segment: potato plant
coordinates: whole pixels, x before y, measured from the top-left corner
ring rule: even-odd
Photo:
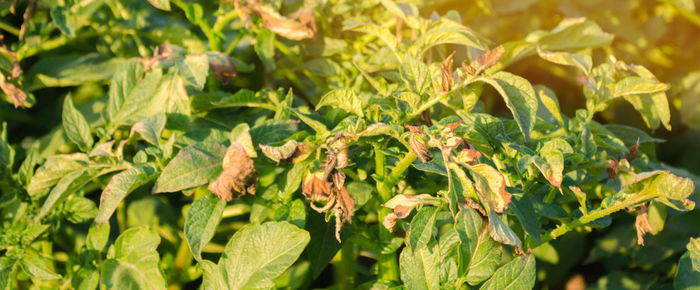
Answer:
[[[289,288],[526,289],[555,287],[568,275],[555,268],[571,269],[566,256],[585,256],[590,264],[603,259],[620,260],[614,272],[592,276],[596,288],[691,288],[700,286],[700,246],[692,215],[695,204],[693,175],[657,161],[655,144],[662,141],[635,127],[599,122],[610,105],[625,102],[635,109],[648,129],[671,128],[671,112],[666,94],[670,87],[633,59],[617,59],[609,48],[614,37],[586,18],[567,18],[551,29],[534,31],[524,38],[496,44],[463,24],[460,13],[423,11],[420,4],[387,1],[273,1],[237,0],[215,3],[178,0],[120,1],[29,1],[4,5],[3,14],[17,16],[0,24],[7,37],[0,48],[0,85],[9,108],[0,139],[0,289],[50,288],[207,289]],[[561,107],[553,84],[507,72],[510,65],[535,57],[540,65],[562,71],[577,83],[585,105],[568,114]],[[49,123],[41,138],[12,129],[14,119]],[[572,249],[572,240],[592,240],[596,247]],[[56,120],[41,114],[57,109]]]

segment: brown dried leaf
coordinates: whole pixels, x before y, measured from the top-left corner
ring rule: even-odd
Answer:
[[[230,56],[219,52],[210,52],[206,55],[208,55],[209,62],[209,66],[211,70],[214,75],[222,84],[226,85],[237,75],[237,71],[234,63]]]
[[[23,15],[23,22],[21,26],[20,25],[19,37],[19,41],[23,41],[26,35],[29,20],[31,19],[38,5],[38,0],[29,0],[29,2],[27,6]]]
[[[478,65],[477,70],[483,70],[493,66],[500,60],[505,51],[503,45],[499,45],[498,47],[485,53],[482,55],[476,57],[475,62]]]
[[[465,149],[467,148],[463,149],[458,153],[456,157],[456,161],[461,163],[472,164],[476,162],[481,156],[482,155],[479,151],[471,149]]]
[[[313,201],[328,201],[330,198],[330,192],[331,184],[323,179],[324,173],[323,171],[319,171],[312,173],[307,173],[304,179],[302,186],[302,193],[308,200]]]
[[[618,161],[614,159],[613,159],[608,160],[608,161],[610,165],[607,169],[606,172],[608,176],[611,180],[616,181],[616,177],[619,173]]]
[[[573,79],[576,81],[576,82],[590,89],[594,89],[593,84],[593,79],[589,76],[578,76]]]
[[[346,188],[343,187],[339,190],[334,190],[337,195],[336,201],[337,199],[338,206],[342,213],[343,221],[345,222],[352,223],[353,210],[355,202],[353,198],[349,194]]]
[[[452,72],[453,57],[456,51],[453,51],[446,59],[441,62],[441,79],[442,91],[446,92],[451,90],[454,82]]]
[[[309,9],[309,10],[305,12],[304,20],[303,21],[299,15],[300,21],[294,21],[279,14],[268,5],[263,5],[257,2],[251,3],[250,8],[261,16],[263,20],[263,26],[279,35],[292,40],[301,40],[314,37],[316,33],[315,30],[315,23],[313,20],[313,11]]]
[[[468,65],[467,65],[466,61],[467,60],[463,61],[461,65],[465,72],[467,74],[471,76],[475,76],[477,71],[472,66]]]
[[[247,193],[255,195],[255,184],[258,178],[254,166],[253,160],[247,154],[242,145],[235,143],[228,148],[223,166],[223,171],[217,179],[209,185],[209,190],[225,201],[230,201],[233,197],[238,197]]]
[[[8,81],[4,75],[0,72],[0,88],[13,102],[15,108],[20,107],[25,107],[25,103],[27,96],[24,91],[18,88],[12,83]]]
[[[638,137],[636,144],[629,148],[629,153],[625,154],[625,160],[626,158],[628,162],[630,162],[635,159],[638,155],[638,149],[640,145],[640,141]]]
[[[335,190],[341,190],[344,186],[344,184],[346,177],[345,173],[343,171],[339,171],[337,170],[333,172],[332,177],[333,186],[335,187]]]
[[[406,124],[403,126],[411,132],[415,134],[424,134],[424,132],[419,128],[421,127]]]
[[[393,230],[398,219],[397,215],[393,213],[390,213],[385,216],[383,221],[382,223],[385,228],[390,232],[393,232]]]
[[[403,35],[403,31],[402,27],[403,21],[399,16],[396,16],[396,24],[395,28],[396,28],[395,32],[398,45],[402,43]]]
[[[409,146],[412,152],[424,163],[432,160],[432,154],[425,145],[422,137],[418,137],[414,134],[409,135]]]
[[[635,226],[637,234],[637,244],[644,246],[644,235],[647,233],[652,233],[654,236],[656,233],[649,223],[648,218],[648,206],[649,205],[645,204],[641,206],[640,211],[636,217]]]

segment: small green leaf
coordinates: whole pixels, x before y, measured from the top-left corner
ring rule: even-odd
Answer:
[[[9,290],[11,285],[14,283],[12,277],[12,273],[15,269],[16,261],[4,256],[0,258],[0,290]]]
[[[661,122],[667,130],[671,130],[670,119],[670,110],[667,97],[664,92],[657,92],[659,93],[636,95],[627,95],[623,97],[634,106],[637,111],[639,111],[647,127],[651,129],[656,129]]]
[[[410,249],[415,252],[426,246],[431,241],[438,212],[435,207],[426,206],[419,210],[410,223],[410,230],[406,242]]]
[[[73,197],[67,201],[64,205],[64,210],[66,217],[67,221],[77,224],[82,223],[86,221],[95,217],[97,213],[97,207],[93,201],[87,198],[83,197]]]
[[[132,136],[137,133],[147,142],[156,146],[160,146],[159,140],[166,123],[166,116],[163,114],[157,114],[142,120],[138,122],[132,126],[130,136]]]
[[[71,94],[68,94],[65,98],[63,106],[62,121],[63,129],[69,139],[78,146],[81,151],[86,152],[90,150],[93,144],[93,139],[90,133],[90,127],[83,115],[74,107]]]
[[[46,193],[49,188],[57,183],[62,177],[71,172],[85,167],[87,162],[87,156],[83,154],[75,154],[71,155],[60,155],[49,157],[43,165],[39,167],[34,175],[31,179],[27,189],[28,194],[33,197],[39,197]]]
[[[539,44],[542,49],[547,51],[570,50],[599,47],[611,43],[613,39],[613,35],[603,32],[601,28],[595,22],[582,18],[570,18],[563,20],[558,26],[551,30],[549,34],[539,39]]]
[[[131,167],[113,176],[103,191],[100,199],[100,203],[97,215],[94,221],[98,224],[102,224],[108,221],[117,207],[126,196],[135,189],[151,180],[156,176],[154,168],[142,166],[135,167]]]
[[[489,213],[489,234],[494,240],[507,245],[515,246],[520,248],[522,247],[522,243],[518,237],[509,226],[505,224],[495,212],[492,209]]]
[[[211,239],[214,235],[216,229],[221,219],[226,202],[211,193],[208,193],[195,201],[189,209],[186,216],[184,228],[184,233],[191,251],[196,260],[201,261],[201,251]]]
[[[110,228],[109,223],[100,224],[94,223],[90,226],[86,239],[86,246],[88,249],[100,251],[104,250],[109,240]]]
[[[538,217],[527,194],[524,194],[520,196],[515,196],[511,203],[511,207],[523,226],[526,232],[538,243],[540,243],[540,234],[541,229]]]
[[[413,90],[419,94],[423,92],[430,86],[431,82],[431,78],[430,71],[427,65],[418,59],[408,56],[406,56],[402,62],[399,67],[399,72],[402,78]]]
[[[360,117],[364,117],[363,110],[363,104],[361,100],[355,94],[352,89],[335,89],[324,95],[321,99],[316,106],[317,110],[322,107],[327,106],[333,108],[339,108],[356,115]]]
[[[574,53],[558,52],[552,52],[544,51],[538,48],[538,53],[540,57],[546,60],[557,64],[564,65],[572,66],[581,69],[585,74],[589,73],[592,67],[592,60],[590,55],[586,55]]]
[[[531,84],[525,79],[507,72],[500,71],[488,77],[482,77],[480,80],[489,84],[495,88],[504,99],[507,106],[511,111],[527,142],[529,142],[530,134],[534,126],[538,107],[538,99]]]
[[[23,271],[29,276],[35,279],[42,280],[50,280],[59,279],[62,277],[55,273],[47,267],[43,260],[37,257],[26,254],[21,257],[19,264]]]
[[[668,84],[660,83],[656,80],[643,78],[636,76],[629,76],[615,83],[614,90],[614,97],[617,97],[629,95],[650,94],[653,93],[662,92],[668,89]]]
[[[489,280],[484,283],[480,289],[531,289],[534,287],[536,278],[535,269],[536,271],[535,263],[536,264],[534,255],[530,254],[526,254],[525,256],[517,257],[497,270]]]
[[[155,7],[162,10],[169,11],[170,11],[170,4],[169,0],[148,0],[149,4],[150,3]]]
[[[696,289],[698,284],[700,286],[700,272],[694,269],[690,252],[686,252],[680,259],[678,265],[678,269],[675,276],[673,285],[675,289]]]
[[[153,193],[170,192],[174,192],[202,185],[217,177],[222,172],[222,161],[227,148],[225,146],[215,143],[206,142],[204,143],[197,143],[184,148],[170,161],[156,181],[153,188]]]
[[[204,88],[209,71],[209,57],[205,54],[199,54],[195,55],[190,55],[185,58],[183,62],[180,63],[179,68],[179,73],[188,83],[193,85],[200,90]]]
[[[204,266],[209,270],[204,270],[204,285],[215,285],[225,282],[229,289],[254,288],[262,288],[273,287],[272,279],[280,275],[286,269],[294,263],[310,241],[309,233],[286,222],[268,222],[260,225],[247,225],[235,233],[226,246],[218,265],[219,271],[215,271],[213,265]],[[217,275],[222,274],[223,278]]]
[[[689,255],[691,261],[692,267],[696,272],[700,272],[700,238],[691,238],[689,243],[687,244],[687,248]]]
[[[71,12],[69,8],[61,6],[57,6],[52,9],[50,13],[54,23],[59,29],[62,33],[71,38],[76,36],[75,32],[77,29],[76,24],[71,16]]]

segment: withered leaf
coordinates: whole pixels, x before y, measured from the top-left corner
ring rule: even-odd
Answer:
[[[441,62],[441,79],[442,91],[446,92],[451,90],[454,82],[452,72],[453,57],[456,51],[453,51],[446,59]]]
[[[222,84],[226,85],[237,75],[237,71],[234,62],[230,56],[219,52],[208,52],[207,54],[209,61],[209,67],[213,74]]]
[[[303,181],[302,188],[302,193],[308,200],[313,201],[325,201],[329,200],[330,192],[330,188],[331,184],[323,179],[324,173],[323,171],[312,172],[307,173]]]
[[[465,149],[467,148],[463,149],[457,154],[456,161],[462,163],[472,164],[476,162],[481,156],[482,155],[479,151],[471,149]]]
[[[416,135],[412,133],[409,137],[409,146],[412,152],[424,163],[432,160],[432,154],[425,145],[424,138]]]
[[[0,88],[12,101],[15,107],[25,107],[25,103],[27,96],[24,91],[20,89],[12,83],[8,81],[4,75],[0,72]]]
[[[340,190],[336,190],[337,196],[336,201],[337,199],[338,206],[342,213],[343,221],[345,222],[352,223],[352,219],[354,204],[354,200],[349,194],[346,188],[342,187]]]
[[[656,233],[649,223],[648,216],[648,205],[644,203],[641,207],[639,212],[636,217],[635,226],[637,234],[637,244],[644,246],[644,235],[647,233],[652,233],[654,236]]]
[[[392,213],[387,214],[382,222],[383,226],[390,232],[393,232],[393,230],[398,219],[397,215],[392,212]]]
[[[626,154],[625,155],[625,160],[626,158],[628,162],[630,162],[635,159],[638,155],[638,149],[640,145],[640,141],[638,137],[636,144],[629,148],[629,152]]]
[[[313,20],[312,10],[310,10],[299,14],[300,21],[295,21],[280,15],[268,5],[263,5],[255,1],[249,7],[256,12],[262,17],[264,27],[283,37],[294,40],[301,40],[315,37],[315,23]],[[303,16],[304,20],[300,19],[302,18],[301,14],[307,14]]]
[[[243,146],[237,143],[233,143],[228,149],[224,160],[223,171],[217,179],[208,186],[209,190],[225,201],[230,201],[233,197],[238,197],[247,193],[255,195],[255,184],[258,178],[257,174],[255,170],[253,160],[247,154]]]
[[[501,172],[487,164],[479,164],[469,167],[474,178],[475,186],[480,197],[491,209],[498,213],[501,213],[508,209],[512,196],[512,195],[505,190],[506,183],[505,178]]]
[[[403,126],[411,132],[415,134],[424,134],[424,132],[419,128],[421,127],[406,124]]]
[[[475,63],[478,65],[477,70],[482,70],[491,67],[497,63],[505,52],[504,45],[499,45],[498,47],[483,54],[475,58]]]
[[[606,171],[608,178],[614,181],[616,181],[616,177],[619,173],[618,161],[614,159],[613,159],[608,160],[608,161],[610,165],[607,169]]]
[[[292,158],[297,151],[300,144],[295,140],[288,140],[284,145],[278,146],[272,146],[260,144],[259,146],[263,154],[272,160],[278,163],[281,161],[286,161]]]

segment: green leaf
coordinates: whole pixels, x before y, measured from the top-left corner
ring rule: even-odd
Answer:
[[[113,176],[103,191],[100,199],[100,203],[97,215],[95,221],[98,225],[107,222],[123,199],[131,192],[140,186],[155,178],[155,169],[147,166],[137,166],[135,167],[131,167]]]
[[[431,241],[438,212],[435,207],[426,206],[419,210],[410,223],[410,230],[406,242],[410,249],[415,252],[426,246]]]
[[[170,11],[170,4],[169,0],[148,0],[149,3],[155,7],[162,10],[169,11]]]
[[[679,260],[678,269],[675,276],[673,285],[675,289],[697,289],[697,285],[700,285],[700,272],[693,268],[690,252],[686,252]]]
[[[89,151],[93,144],[93,139],[90,133],[90,127],[83,115],[74,107],[71,94],[68,94],[65,98],[63,106],[62,119],[62,123],[63,129],[69,139],[78,146],[81,151],[85,152]]]
[[[77,224],[85,222],[90,219],[92,219],[96,216],[97,212],[97,207],[93,201],[87,198],[78,196],[70,199],[65,203],[63,209],[66,219],[70,222]]]
[[[520,196],[516,196],[511,202],[511,207],[513,211],[523,226],[526,232],[538,243],[540,243],[541,228],[537,215],[527,194],[523,194]]]
[[[401,253],[399,258],[400,272],[401,279],[405,284],[408,289],[440,289],[440,267],[439,252],[429,247],[423,247],[419,250],[413,251],[406,247]]]
[[[269,69],[274,70],[276,69],[275,61],[274,57],[275,53],[275,48],[274,44],[275,40],[275,33],[267,29],[261,28],[258,33],[257,32],[256,41],[254,45],[254,50],[261,60]]]
[[[143,139],[149,143],[154,145],[160,147],[160,143],[159,141],[161,133],[165,127],[166,121],[166,116],[163,114],[157,114],[159,115],[154,115],[138,122],[132,126],[130,136],[134,136],[134,133],[138,133]]]
[[[480,289],[531,289],[534,287],[536,278],[535,271],[536,269],[535,264],[536,264],[534,255],[530,254],[514,258],[514,259],[497,270],[489,280],[484,283]]]
[[[114,256],[108,259],[103,263],[101,271],[101,281],[104,286],[111,289],[166,289],[167,285],[159,267],[159,256],[156,250],[160,241],[159,235],[144,226],[129,229],[122,233],[116,240],[114,244]]]
[[[189,122],[189,118],[191,113],[190,102],[184,83],[183,78],[178,74],[167,74],[162,79],[154,95],[150,96],[147,111],[140,107],[140,111],[146,111],[148,116],[166,113],[169,119],[175,123],[178,128],[185,128]]]
[[[260,225],[248,225],[237,231],[225,247],[224,252],[218,264],[219,270],[215,271],[213,265],[208,265],[204,273],[204,285],[227,285],[229,289],[254,288],[266,288],[273,287],[272,279],[280,275],[286,269],[294,263],[310,240],[309,233],[286,222],[268,222]]]
[[[692,267],[696,272],[700,272],[700,238],[691,238],[689,244],[688,242],[687,249],[692,263]]]
[[[538,99],[535,95],[534,90],[530,83],[525,79],[507,72],[500,71],[488,77],[482,77],[480,80],[489,84],[495,88],[504,99],[507,106],[511,111],[519,127],[525,138],[525,142],[529,142],[530,134],[534,126],[538,107]]]
[[[540,57],[546,60],[557,64],[564,65],[572,66],[581,69],[585,74],[589,73],[592,67],[592,60],[590,55],[586,55],[574,53],[560,52],[552,52],[544,51],[538,48],[538,53]]]
[[[88,183],[93,178],[103,174],[112,169],[108,168],[101,172],[97,172],[95,167],[90,169],[83,169],[72,171],[61,178],[56,185],[50,192],[48,196],[42,205],[41,209],[36,218],[40,219],[50,212],[59,201],[74,193]]]
[[[661,122],[667,130],[671,130],[670,119],[670,110],[666,94],[662,92],[657,93],[637,95],[628,95],[623,97],[634,106],[637,111],[639,111],[647,127],[651,129],[656,129]]]
[[[350,30],[364,33],[376,36],[382,42],[394,52],[396,52],[398,41],[395,36],[391,33],[387,27],[379,26],[374,24],[368,23],[360,24],[342,28],[345,30]]]
[[[462,207],[456,218],[456,226],[460,241],[460,252],[459,275],[463,277],[466,275],[465,280],[471,285],[476,285],[490,277],[499,265],[501,260],[501,252],[499,244],[494,241],[489,237],[488,230],[483,227],[482,217],[475,211],[470,208]]]
[[[110,227],[109,223],[100,224],[94,223],[90,225],[90,227],[86,239],[85,243],[87,248],[93,250],[102,251],[106,246],[109,240]]]
[[[11,285],[15,282],[12,276],[16,263],[16,261],[11,259],[7,257],[0,257],[0,290],[9,290]]]
[[[431,25],[429,29],[425,33],[421,33],[417,39],[413,42],[409,48],[409,54],[415,57],[420,57],[431,48],[438,45],[447,44],[458,44],[473,48],[480,50],[486,50],[488,49],[474,32],[461,24],[446,18],[442,18]]]
[[[179,73],[188,83],[193,85],[200,90],[204,88],[209,71],[209,57],[205,54],[199,54],[195,55],[190,55],[185,58],[183,62],[180,63],[179,68]]]
[[[546,141],[540,150],[539,155],[534,158],[535,164],[549,182],[554,186],[560,189],[563,178],[564,164],[564,153],[569,153],[573,152],[571,145],[563,139],[558,138]]]
[[[110,58],[102,54],[96,53],[69,53],[71,54],[51,55],[52,56],[44,55],[25,73],[25,80],[32,80],[26,88],[30,91],[34,91],[46,87],[59,87],[78,86],[86,83],[101,82],[110,79],[117,69],[126,60],[119,58]]]
[[[312,278],[316,279],[327,266],[331,260],[341,248],[342,244],[337,241],[335,235],[335,223],[326,222],[322,214],[316,213],[312,211],[308,217],[308,221],[305,228],[309,233],[311,239],[308,246],[307,254],[309,258]],[[341,231],[341,240],[346,241],[342,234],[346,231]]]
[[[330,133],[327,126],[318,120],[317,120],[310,115],[300,111],[294,107],[291,111],[303,122],[310,127],[321,137],[326,136]]]
[[[617,97],[631,95],[649,94],[653,93],[662,92],[668,89],[668,84],[660,83],[656,80],[643,78],[636,76],[629,76],[615,83],[613,97]]]
[[[542,85],[536,85],[534,88],[539,101],[537,113],[537,117],[539,117],[550,123],[555,124],[565,125],[564,120],[561,113],[559,103],[557,97],[551,89],[546,87]]]
[[[32,197],[38,197],[42,195],[50,188],[54,185],[65,175],[73,171],[78,170],[86,166],[87,158],[84,154],[74,154],[70,155],[60,155],[49,157],[43,165],[39,167],[34,175],[31,179],[27,189],[28,194]]]
[[[431,82],[431,78],[430,71],[427,65],[418,59],[408,56],[406,56],[402,62],[399,67],[399,72],[403,80],[416,92],[420,94],[430,86]]]
[[[187,240],[190,249],[197,261],[201,261],[201,251],[211,239],[214,235],[216,229],[221,219],[226,202],[211,193],[207,193],[195,201],[189,209],[186,216],[184,227],[184,234]]]
[[[215,143],[205,142],[203,143],[197,143],[184,148],[170,161],[156,181],[153,188],[153,193],[170,192],[174,192],[206,184],[211,180],[217,177],[222,172],[222,161],[227,148],[225,146]]]
[[[61,279],[61,275],[57,274],[47,267],[43,260],[38,257],[24,254],[19,261],[19,264],[21,268],[29,277],[40,280],[48,280]]]
[[[80,290],[90,290],[97,289],[99,285],[100,279],[100,271],[93,266],[94,265],[90,265],[86,267],[81,267],[73,276],[70,280],[73,289]]]
[[[360,117],[364,117],[363,110],[363,104],[361,100],[356,96],[352,89],[335,89],[324,95],[321,99],[316,106],[317,110],[322,107],[327,106],[333,108],[339,108],[356,115]]]
[[[143,109],[154,107],[156,102],[152,99],[162,99],[164,94],[168,94],[164,87],[159,88],[158,86],[162,77],[162,70],[151,70],[144,73],[143,65],[139,62],[130,61],[121,66],[119,70],[115,73],[110,86],[109,97],[105,111],[106,118],[114,129],[120,125],[133,123],[148,116],[148,113],[156,114],[159,111],[149,112]],[[164,109],[163,107],[155,107],[159,110]],[[157,92],[158,96],[154,96]]]
[[[71,38],[76,36],[75,33],[77,29],[76,25],[72,18],[70,12],[71,14],[69,7],[58,6],[51,9],[50,13],[54,23],[59,29],[62,33]]]
[[[539,44],[542,49],[547,51],[568,50],[574,50],[578,49],[599,47],[611,43],[613,39],[613,35],[603,32],[601,28],[594,22],[583,18],[570,18],[564,20],[547,35],[539,39]]]
[[[515,246],[520,248],[522,247],[522,243],[518,237],[509,226],[505,224],[495,212],[492,209],[489,213],[489,234],[494,240],[507,245]]]

